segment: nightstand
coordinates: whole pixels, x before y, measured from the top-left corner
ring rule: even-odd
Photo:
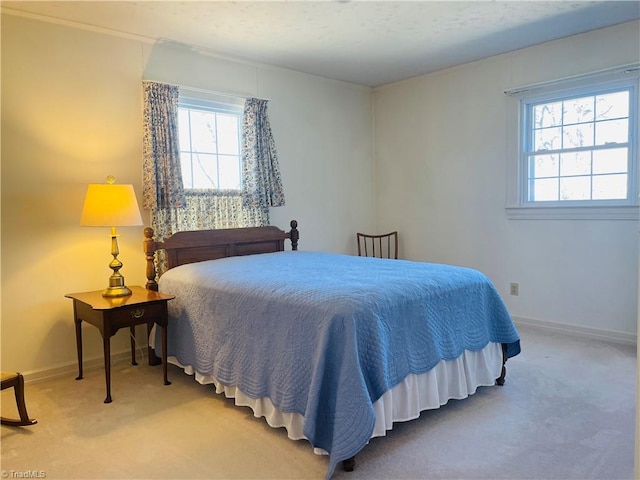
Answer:
[[[81,323],[84,321],[98,328],[103,338],[104,357],[106,384],[106,398],[103,403],[108,403],[112,402],[111,393],[110,339],[120,328],[129,327],[131,335],[131,342],[132,364],[136,366],[135,353],[134,326],[146,323],[148,334],[154,323],[162,328],[162,358],[164,381],[164,385],[170,385],[167,375],[167,348],[168,302],[176,296],[156,292],[137,286],[132,286],[132,295],[121,297],[102,297],[103,290],[68,294],[64,296],[73,299],[73,306],[77,348],[79,374],[76,380],[83,379],[83,371],[82,332]],[[152,364],[151,357],[148,364]]]

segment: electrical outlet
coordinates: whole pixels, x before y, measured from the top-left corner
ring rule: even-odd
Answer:
[[[519,284],[517,283],[511,283],[510,286],[510,294],[514,296],[518,296],[519,292]]]

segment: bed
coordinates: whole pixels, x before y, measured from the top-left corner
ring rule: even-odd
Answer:
[[[329,454],[328,479],[341,461],[346,471],[354,468],[356,454],[375,436],[382,436],[397,422],[417,418],[422,410],[438,408],[451,399],[462,399],[474,393],[478,387],[505,383],[505,360],[520,353],[519,335],[500,296],[486,276],[472,269],[447,265],[299,251],[297,221],[292,221],[289,233],[272,226],[219,230],[180,232],[162,242],[154,241],[152,228],[145,229],[144,249],[147,261],[147,288],[176,294],[169,307],[167,358],[201,383],[215,385],[217,391],[235,399],[235,404],[249,407],[273,427],[286,427],[289,438],[308,440],[317,453]],[[165,251],[166,271],[157,279],[157,251]],[[285,240],[291,240],[291,251],[285,251]],[[151,334],[150,346],[159,345]]]

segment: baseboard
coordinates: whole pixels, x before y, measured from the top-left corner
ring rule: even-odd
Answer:
[[[520,325],[548,331],[552,331],[599,340],[632,345],[637,345],[637,335],[635,334],[593,328],[552,322],[513,316],[513,319],[516,326]]]
[[[21,372],[24,378],[25,383],[29,383],[62,376],[76,377],[78,373],[78,366],[77,362],[72,362],[55,367],[35,370],[31,371]],[[104,368],[104,357],[101,356],[83,360],[83,372],[87,372],[99,369]],[[117,364],[131,362],[131,351],[127,349],[119,352],[111,353],[111,365],[113,366]],[[143,358],[147,358],[147,347],[138,347],[136,350],[136,360],[139,364]]]

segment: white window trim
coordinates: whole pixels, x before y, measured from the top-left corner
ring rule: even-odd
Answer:
[[[640,87],[639,82],[640,64],[632,64],[583,75],[576,76],[549,82],[522,87],[503,92],[508,96],[507,117],[507,198],[506,213],[508,219],[520,220],[529,219],[542,220],[546,219],[569,220],[638,220],[640,212],[638,198],[639,178],[638,138],[640,138],[640,123],[638,119],[640,112]],[[537,97],[545,97],[552,93],[560,95],[569,94],[600,87],[632,85],[635,90],[636,115],[631,117],[631,134],[630,143],[631,155],[635,160],[631,165],[629,172],[631,188],[628,203],[623,205],[607,205],[607,202],[594,202],[587,204],[556,202],[534,204],[525,201],[526,187],[523,177],[521,157],[521,142],[524,137],[524,127],[521,112],[523,102],[529,102]]]
[[[203,106],[208,108],[212,106],[223,108],[227,108],[231,107],[234,111],[237,109],[242,112],[245,100],[245,98],[240,96],[213,92],[187,87],[180,87],[179,101],[183,102],[191,103],[196,106]]]

